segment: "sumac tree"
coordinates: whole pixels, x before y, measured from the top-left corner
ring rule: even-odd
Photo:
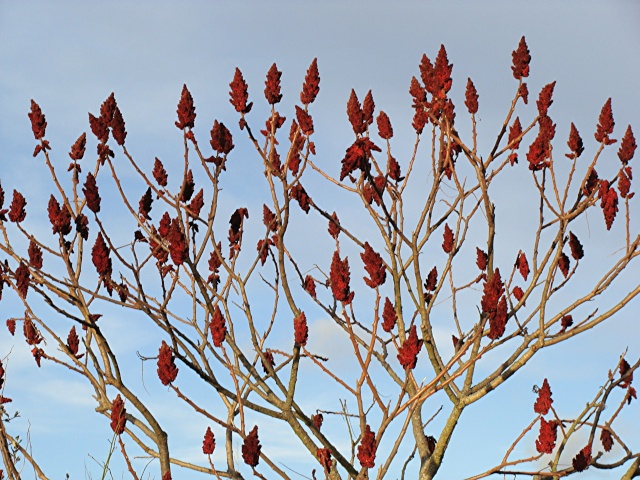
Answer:
[[[98,410],[111,426],[133,479],[141,475],[129,458],[139,451],[158,460],[158,479],[180,478],[179,468],[226,478],[291,478],[269,449],[272,425],[278,425],[278,435],[292,435],[309,458],[307,478],[435,478],[466,409],[500,387],[541,351],[610,321],[640,293],[638,282],[615,283],[618,277],[638,266],[640,240],[633,214],[632,162],[637,145],[630,125],[614,136],[612,100],[607,100],[598,119],[584,120],[571,125],[569,139],[558,140],[553,115],[555,81],[545,86],[535,100],[529,96],[530,53],[523,36],[513,55],[514,95],[498,134],[486,150],[477,143],[476,118],[483,102],[471,78],[464,82],[464,101],[454,105],[452,70],[444,45],[433,59],[424,55],[409,89],[414,115],[410,125],[396,125],[384,111],[377,111],[372,92],[350,92],[345,110],[354,136],[342,159],[317,159],[313,113],[321,82],[316,59],[309,66],[295,110],[281,115],[281,73],[275,64],[267,72],[263,101],[252,96],[239,68],[233,74],[228,97],[239,125],[209,119],[210,138],[195,136],[195,124],[204,121],[187,86],[182,86],[175,124],[182,134],[184,151],[177,178],[159,153],[152,161],[136,159],[126,144],[132,139],[113,93],[89,119],[89,132],[80,132],[65,161],[47,140],[45,114],[34,100],[29,113],[36,144],[33,155],[51,174],[52,192],[46,208],[51,232],[35,235],[29,216],[35,208],[18,184],[0,192],[0,289],[15,291],[25,314],[8,318],[6,335],[22,335],[39,368],[70,369],[93,388]],[[588,469],[618,469],[627,478],[638,475],[640,458],[616,430],[627,410],[637,406],[633,377],[640,362],[614,351],[618,360],[600,373],[604,383],[580,412],[557,412],[553,405],[553,375],[540,379],[530,415],[504,457],[474,479],[500,474],[560,478]],[[141,394],[144,386],[127,378],[109,332],[106,311],[115,307],[143,317],[158,336],[157,350],[144,354],[168,394],[184,401],[204,428],[194,443],[203,449],[200,461],[177,458],[167,442],[171,434]],[[8,478],[20,478],[21,462],[30,463],[44,479],[37,456],[16,440],[10,422],[11,372],[0,365],[1,409],[0,449]],[[264,169],[264,183],[251,187],[265,202],[257,211],[239,203],[230,210],[221,207],[228,170]],[[313,324],[320,318],[331,319],[334,338],[347,341],[347,369],[330,362],[336,352],[315,342]],[[528,223],[531,234],[506,243],[510,220],[500,212],[507,200]],[[589,252],[595,242],[580,234],[590,213],[590,228],[606,234],[614,254],[601,258]],[[394,134],[402,128],[415,131],[415,145],[409,158],[394,157]],[[212,409],[191,394],[195,380],[220,399]],[[255,160],[234,158],[234,146],[241,141],[254,146]],[[326,224],[326,238],[308,238],[304,223]],[[525,174],[526,181],[501,196],[499,182]],[[266,100],[268,117],[253,119],[252,106]],[[321,183],[322,195],[309,195],[307,177]],[[332,400],[307,394],[310,389],[336,392]],[[596,280],[585,274],[595,264],[606,266]],[[471,130],[459,129],[456,117],[469,116]],[[533,456],[516,456],[516,445],[537,451]],[[436,395],[444,406],[440,412],[425,402]],[[448,417],[438,429],[429,421],[437,414]],[[569,440],[578,435],[587,440],[577,450]],[[345,200],[333,211],[330,194]],[[114,204],[128,214],[114,219]],[[594,306],[606,294],[609,302]]]

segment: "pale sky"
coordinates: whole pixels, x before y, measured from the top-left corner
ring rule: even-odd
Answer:
[[[233,128],[235,148],[231,161],[243,164],[243,177],[230,177],[223,202],[231,209],[243,201],[259,204],[251,185],[262,180],[262,171],[237,126],[237,116],[228,102],[228,86],[236,66],[242,70],[258,113],[252,112],[254,125],[262,125],[264,76],[274,61],[283,73],[282,114],[291,118],[305,71],[317,56],[321,79],[320,93],[312,108],[320,163],[338,165],[353,138],[344,109],[352,87],[362,96],[371,88],[378,108],[390,114],[396,134],[393,143],[398,158],[408,155],[413,144],[409,83],[424,52],[433,59],[443,43],[453,67],[453,89],[460,126],[468,125],[462,100],[467,77],[472,77],[480,96],[479,125],[480,149],[489,149],[506,113],[517,84],[511,74],[511,53],[525,34],[532,58],[529,85],[531,104],[542,86],[556,80],[551,116],[558,125],[555,146],[564,150],[570,122],[575,122],[586,144],[593,146],[593,133],[602,104],[611,96],[618,139],[629,123],[640,134],[640,6],[634,1],[483,1],[419,2],[345,1],[149,2],[42,1],[14,2],[0,0],[0,179],[7,196],[16,187],[35,205],[46,205],[50,188],[45,165],[31,156],[35,143],[27,114],[32,97],[39,103],[48,121],[47,134],[61,169],[68,163],[67,151],[82,131],[90,132],[86,112],[97,114],[103,101],[113,90],[128,127],[127,147],[143,162],[158,157],[180,163],[182,135],[174,126],[176,105],[185,82],[197,105],[196,135],[206,138],[214,118]],[[504,387],[468,409],[446,455],[439,478],[456,479],[482,471],[498,463],[510,443],[532,419],[533,387],[548,376],[557,406],[570,418],[591,399],[626,347],[633,361],[640,355],[638,316],[638,300],[605,325],[560,348],[540,355]],[[105,460],[111,433],[107,420],[93,411],[95,405],[85,382],[46,363],[38,370],[20,334],[10,338],[0,317],[0,359],[11,351],[6,389],[22,418],[9,426],[25,433],[30,424],[33,452],[50,478],[97,478],[101,469],[89,456]],[[184,424],[184,410],[158,384],[154,364],[145,364],[146,399],[169,424],[176,455],[201,462],[202,423]],[[114,332],[123,332],[116,347],[131,356],[131,380],[142,376],[134,351],[153,356],[157,351],[157,338],[138,342],[122,319],[114,319]],[[317,466],[293,440],[273,447],[274,457],[307,474]],[[13,294],[4,293],[3,317],[22,315]],[[319,319],[311,328],[331,350],[331,328]],[[581,479],[619,478],[620,474],[587,471]],[[425,404],[425,419],[441,405],[435,400]],[[114,478],[127,474],[122,462],[113,464]],[[312,196],[322,194],[322,185],[304,184]],[[174,469],[174,478],[194,478],[198,475]],[[626,438],[638,451],[640,439],[636,432]],[[331,392],[307,392],[307,396],[331,397]],[[602,229],[602,219],[593,215],[592,225]],[[603,255],[610,254],[604,241],[598,251]],[[632,423],[640,424],[637,403]],[[640,282],[636,271],[625,280]],[[217,432],[219,454],[222,450],[221,430]],[[151,466],[151,478],[157,478],[156,464]],[[507,185],[502,199],[513,194]],[[47,223],[32,228],[50,230]]]

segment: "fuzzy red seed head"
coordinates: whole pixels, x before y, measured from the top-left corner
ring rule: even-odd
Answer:
[[[220,309],[219,305],[216,305],[211,319],[210,327],[212,339],[213,343],[215,347],[221,347],[224,340],[227,332],[226,325],[226,321]]]
[[[36,140],[41,140],[45,135],[47,123],[44,115],[38,104],[32,99],[31,102],[31,110],[28,114],[29,120],[30,118],[33,133]]]
[[[204,437],[202,449],[204,454],[209,455],[213,454],[216,444],[214,435],[210,427],[207,427]]]
[[[397,314],[395,309],[390,299],[386,296],[383,308],[383,312],[382,316],[383,320],[382,327],[385,332],[391,332],[395,326],[397,321]]]
[[[531,60],[531,56],[524,35],[520,41],[517,49],[511,53],[513,62],[512,70],[514,78],[518,80],[529,76],[529,65]]]
[[[177,110],[178,120],[179,121],[175,122],[176,127],[183,130],[187,128],[193,129],[196,116],[193,98],[190,93],[185,83],[182,90],[181,95]]]
[[[245,114],[250,112],[253,104],[252,102],[248,103],[248,86],[244,79],[241,71],[236,67],[232,82],[230,84],[230,102],[238,113]]]
[[[465,95],[465,104],[470,114],[476,114],[478,110],[478,101],[479,97],[476,89],[471,79],[468,78]]]
[[[157,374],[162,384],[166,386],[175,381],[178,373],[178,369],[175,364],[174,359],[173,351],[169,345],[163,340],[159,350],[157,365]]]
[[[598,124],[594,136],[597,142],[607,145],[613,144],[617,141],[609,137],[613,132],[614,126],[615,124],[612,112],[611,97],[605,103],[601,111]]]
[[[243,461],[249,466],[254,467],[258,465],[260,456],[261,449],[261,445],[259,441],[258,434],[258,428],[256,425],[245,438],[241,449]]]
[[[377,447],[377,442],[375,438],[375,433],[371,429],[367,424],[363,433],[361,441],[358,447],[357,457],[360,463],[363,468],[373,468],[375,464],[375,460]]]
[[[281,84],[280,80],[282,75],[282,72],[278,70],[275,62],[269,69],[265,83],[265,88],[264,92],[267,102],[271,105],[273,105],[280,102],[282,98],[281,89]]]
[[[397,357],[402,367],[406,370],[413,370],[417,363],[417,357],[421,349],[424,340],[418,338],[417,333],[416,326],[412,325],[408,335],[407,335],[406,339],[398,349],[398,353]]]
[[[381,256],[376,252],[373,249],[368,242],[365,242],[364,251],[360,256],[364,263],[365,271],[369,274],[369,278],[364,277],[365,283],[371,288],[376,288],[384,284],[386,277],[386,270]]]
[[[549,411],[554,400],[551,397],[552,393],[548,382],[545,377],[542,387],[538,391],[538,396],[534,404],[534,412],[542,415],[546,415]]]
[[[119,393],[112,403],[111,408],[111,416],[110,414],[111,421],[110,425],[112,429],[115,434],[120,435],[124,432],[126,424],[126,410],[124,406],[124,403]]]
[[[300,100],[305,106],[313,102],[319,93],[319,86],[320,78],[317,63],[317,59],[315,57],[306,73],[305,78],[300,95]]]

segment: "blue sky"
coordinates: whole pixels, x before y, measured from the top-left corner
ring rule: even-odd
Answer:
[[[67,151],[81,132],[88,131],[87,111],[96,114],[102,101],[113,91],[127,123],[127,147],[144,163],[157,156],[167,163],[181,157],[181,133],[174,127],[176,105],[184,82],[195,99],[197,117],[195,133],[205,139],[214,118],[234,126],[235,150],[231,160],[243,166],[228,178],[223,207],[232,210],[240,203],[262,204],[253,195],[253,183],[261,181],[262,171],[255,159],[237,128],[236,115],[228,101],[228,87],[235,67],[241,68],[256,106],[252,121],[262,125],[264,75],[274,61],[283,72],[283,114],[290,118],[305,72],[313,58],[317,57],[321,76],[320,95],[312,108],[320,163],[337,166],[352,138],[344,108],[352,87],[362,96],[371,88],[378,108],[390,114],[396,133],[393,143],[396,158],[408,157],[412,143],[408,86],[423,53],[434,58],[441,43],[445,45],[453,68],[453,96],[462,99],[467,77],[472,77],[480,96],[479,127],[480,149],[488,150],[507,110],[516,85],[511,74],[511,52],[524,34],[532,54],[529,84],[532,100],[543,85],[557,80],[551,114],[558,127],[555,145],[564,150],[570,122],[574,122],[589,145],[603,103],[612,96],[617,139],[629,123],[640,133],[640,54],[640,7],[634,2],[565,1],[339,2],[335,1],[249,2],[11,2],[0,0],[0,178],[6,193],[17,187],[36,205],[45,205],[50,187],[43,161],[31,158],[34,142],[27,114],[31,97],[39,103],[48,121],[47,134],[60,165],[66,165]],[[462,478],[496,464],[511,441],[531,419],[532,386],[549,377],[557,404],[570,417],[592,397],[627,346],[632,359],[639,357],[640,347],[629,340],[638,336],[637,299],[626,312],[563,348],[546,351],[507,385],[467,411],[441,471],[442,478]],[[22,417],[15,425],[26,431],[30,421],[34,452],[53,479],[70,472],[72,479],[99,475],[99,468],[88,455],[104,460],[110,439],[108,421],[94,413],[89,389],[80,380],[48,365],[37,371],[23,341],[0,329],[0,358],[11,352],[7,389]],[[155,379],[155,366],[146,365],[144,375],[149,401],[174,429],[176,450],[197,459],[203,426],[184,422],[188,411],[170,399]],[[122,333],[116,347],[132,357],[131,379],[142,375],[134,354],[136,349],[152,354],[157,338],[142,342],[127,333],[130,327],[114,318],[113,334]],[[291,460],[294,467],[310,469],[295,453],[299,446],[283,442],[276,457]],[[314,330],[330,350],[332,329],[318,320]],[[595,255],[609,256],[606,237],[595,234]],[[2,310],[5,317],[21,315],[16,303],[5,297]],[[311,233],[307,241],[316,246],[315,231],[324,230],[299,217]],[[321,182],[304,184],[311,196],[323,194]],[[619,478],[619,474],[586,473],[581,478]],[[505,184],[499,198],[512,199],[513,185]],[[467,125],[459,99],[458,119],[461,130]],[[591,229],[602,229],[601,217],[590,218]],[[506,232],[505,242],[518,240],[519,231]],[[624,281],[640,282],[636,269]],[[640,449],[638,433],[628,441]],[[439,405],[435,400],[425,411],[435,411]],[[32,228],[50,229],[45,222]],[[640,421],[636,408],[631,421]]]

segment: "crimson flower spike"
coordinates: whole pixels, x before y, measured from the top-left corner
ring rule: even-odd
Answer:
[[[465,104],[467,107],[470,114],[476,114],[478,110],[478,101],[479,95],[478,97],[477,91],[471,79],[468,78],[465,95]]]
[[[620,148],[618,152],[618,156],[623,165],[627,165],[629,161],[633,158],[635,151],[637,147],[635,138],[632,130],[629,124],[623,138],[621,144]]]
[[[163,340],[159,350],[159,353],[157,365],[157,372],[162,384],[166,386],[175,381],[178,373],[178,369],[175,364],[173,352],[170,346]]]
[[[568,154],[564,154],[567,158],[572,159],[578,158],[584,150],[583,142],[580,136],[578,131],[573,122],[571,123],[569,139],[567,144],[572,153]]]
[[[350,124],[351,123],[353,130],[355,134],[362,134],[366,129],[367,124],[364,120],[364,114],[357,96],[354,89],[352,89],[349,99],[347,103],[347,113]]]
[[[512,52],[512,56],[513,64],[512,69],[514,78],[518,80],[529,76],[529,65],[531,60],[531,56],[524,36],[522,36],[517,49]]]
[[[186,84],[184,84],[177,110],[178,120],[175,124],[177,128],[182,129],[189,128],[193,128],[196,116],[193,98],[187,88]]]
[[[267,76],[265,83],[265,88],[264,92],[267,102],[271,105],[273,105],[280,102],[282,98],[281,89],[281,84],[280,79],[282,75],[282,72],[278,70],[275,62],[268,71]]]
[[[606,145],[612,144],[616,142],[615,138],[610,140],[609,135],[613,133],[615,123],[612,114],[611,97],[605,103],[601,111],[599,118],[599,122],[594,136],[597,141]]]
[[[300,95],[301,102],[306,106],[314,101],[319,92],[319,86],[320,78],[317,63],[317,59],[315,57],[307,71]]]
[[[260,456],[261,449],[261,445],[259,441],[258,432],[258,426],[254,426],[250,432],[245,438],[241,449],[242,453],[242,457],[245,463],[250,466],[254,467],[258,465]]]
[[[32,128],[33,133],[36,140],[41,140],[45,135],[47,123],[41,109],[37,103],[32,99],[31,102],[31,110],[28,116],[31,122]]]
[[[253,104],[252,102],[248,103],[248,86],[244,79],[241,71],[236,67],[233,81],[229,84],[230,88],[230,102],[238,113],[245,114],[250,112]]]

